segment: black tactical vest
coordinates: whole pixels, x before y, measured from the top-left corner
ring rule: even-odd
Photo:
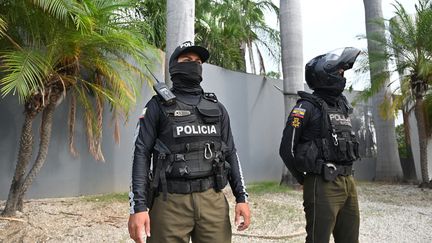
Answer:
[[[322,147],[322,153],[323,157],[326,162],[332,162],[338,164],[346,164],[351,162],[359,158],[358,149],[359,144],[355,135],[352,129],[351,121],[349,115],[336,108],[328,108],[327,113],[329,123],[328,130],[325,137],[321,139]]]
[[[186,104],[178,100],[172,105],[159,104],[168,122],[164,122],[165,126],[158,128],[166,135],[158,137],[168,150],[164,152],[164,158],[157,154],[158,163],[164,163],[163,167],[167,179],[195,179],[209,177],[214,175],[214,164],[215,158],[223,156],[222,152],[223,148],[221,137],[221,122],[220,118],[221,114],[216,97],[206,93],[202,96],[200,102],[195,106]],[[155,152],[160,155],[160,150]]]
[[[315,140],[316,144],[319,149],[319,157],[323,159],[324,161],[342,165],[347,164],[352,164],[352,161],[360,158],[358,150],[359,144],[354,132],[353,133],[351,121],[348,113],[343,111],[340,107],[329,107],[324,100],[312,94],[302,93],[301,95],[301,99],[309,101],[321,110],[323,118],[322,120],[321,137]]]

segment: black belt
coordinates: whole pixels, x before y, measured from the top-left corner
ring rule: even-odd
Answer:
[[[176,180],[168,179],[167,177],[167,190],[169,193],[188,194],[195,192],[202,192],[214,187],[215,183],[214,182],[214,177],[209,177],[207,178],[194,179],[184,180]]]
[[[353,172],[352,165],[346,165],[332,164],[336,166],[338,175],[347,176],[353,175]]]

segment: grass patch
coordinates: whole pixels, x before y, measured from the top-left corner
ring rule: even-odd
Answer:
[[[117,202],[128,202],[128,192],[123,192],[125,193],[115,193],[96,195],[84,196],[81,198],[85,201],[90,202],[102,202],[106,203]]]
[[[279,182],[273,181],[263,181],[265,182],[260,182],[252,183],[247,185],[247,192],[250,194],[256,194],[275,193],[285,193],[290,192],[293,190],[287,186],[279,185]]]

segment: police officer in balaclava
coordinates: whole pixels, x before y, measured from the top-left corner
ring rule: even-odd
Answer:
[[[313,94],[300,91],[298,94],[300,98],[292,110],[287,120],[280,147],[280,155],[291,173],[303,187],[304,210],[306,217],[306,229],[307,233],[306,242],[323,242],[328,243],[332,233],[336,243],[358,243],[359,229],[359,211],[358,202],[352,167],[354,161],[359,158],[358,151],[358,142],[353,131],[349,114],[352,113],[352,109],[343,93],[346,83],[344,71],[351,69],[360,52],[357,48],[348,47],[340,49],[315,57],[306,64],[305,71],[306,81]]]
[[[147,235],[147,242],[181,242],[188,243],[190,239],[194,242],[231,242],[231,226],[228,212],[229,207],[222,190],[228,182],[236,199],[235,220],[238,230],[245,230],[250,224],[250,214],[242,172],[232,135],[228,113],[213,93],[205,93],[200,84],[202,80],[202,65],[209,57],[209,51],[188,41],[178,46],[170,57],[169,70],[173,86],[169,95],[166,89],[154,96],[147,104],[140,119],[137,130],[133,160],[129,226],[130,237],[137,242],[143,242],[143,234]]]

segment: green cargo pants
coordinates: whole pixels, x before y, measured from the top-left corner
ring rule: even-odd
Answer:
[[[358,243],[360,218],[356,187],[353,176],[338,176],[335,181],[329,182],[325,181],[321,175],[308,174],[305,178],[303,190],[304,208],[306,219],[306,230],[307,234],[306,243],[329,243],[330,236],[333,232],[335,243]]]
[[[150,212],[151,237],[147,238],[147,243],[189,243],[190,238],[194,242],[224,243],[231,242],[232,235],[229,214],[229,208],[228,203],[223,192],[216,192],[213,188],[206,191],[187,194],[175,194],[169,193],[166,201],[163,200],[162,192],[156,199]]]

